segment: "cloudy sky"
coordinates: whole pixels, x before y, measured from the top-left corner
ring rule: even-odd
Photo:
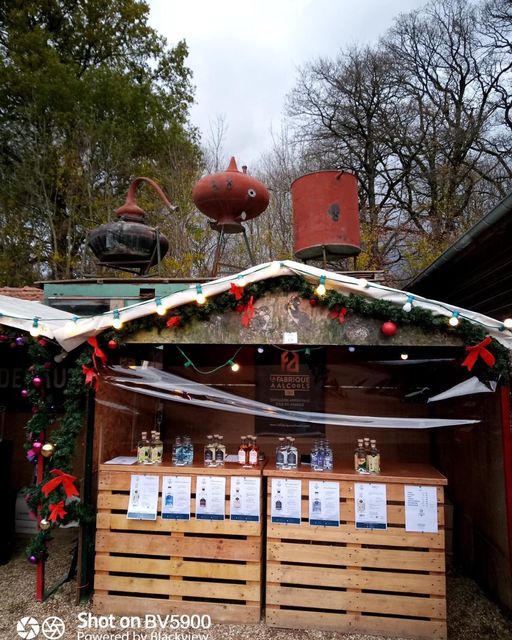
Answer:
[[[260,155],[272,147],[272,131],[279,132],[285,96],[294,86],[297,68],[319,56],[334,57],[340,47],[375,42],[386,30],[400,12],[407,12],[423,5],[425,0],[165,0],[148,0],[151,11],[151,24],[173,44],[182,38],[187,41],[189,48],[188,66],[193,70],[196,104],[192,111],[192,121],[207,139],[219,118],[224,118],[227,127],[223,146],[226,156],[236,155],[238,164],[254,165]]]

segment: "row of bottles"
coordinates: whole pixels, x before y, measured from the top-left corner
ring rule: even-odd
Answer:
[[[327,439],[319,439],[314,442],[311,452],[311,469],[318,471],[333,471],[333,451]]]
[[[363,474],[376,474],[380,473],[380,453],[376,445],[376,440],[368,438],[357,439],[357,446],[354,453],[354,468],[356,472]]]
[[[256,436],[247,435],[249,436],[243,436],[242,435],[238,453],[238,463],[246,467],[251,467],[259,464],[259,447],[257,444],[257,440]]]
[[[226,451],[226,447],[223,441],[223,436],[217,434],[207,435],[207,442],[204,448],[204,465],[210,467],[225,466]]]
[[[288,437],[279,437],[279,443],[276,448],[276,467],[279,469],[297,469],[299,461],[298,449],[295,445],[295,438],[290,436]]]
[[[163,444],[158,431],[151,431],[151,437],[148,439],[146,430],[141,433],[141,437],[137,447],[137,462],[140,464],[161,464],[163,456]]]

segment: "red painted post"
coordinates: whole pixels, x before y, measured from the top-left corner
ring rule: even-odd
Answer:
[[[44,599],[44,583],[45,561],[44,554],[36,565],[36,601],[41,603]],[[44,474],[44,468],[45,460],[43,456],[39,454],[37,461],[37,481],[39,485],[42,482]],[[44,432],[41,432],[40,437],[40,442],[45,443],[45,436]],[[37,516],[38,526],[41,520],[41,515],[39,511]]]
[[[505,488],[505,494],[508,532],[510,570],[512,575],[512,427],[511,416],[510,393],[510,387],[505,385],[500,387],[501,397],[501,411],[502,431],[503,453]]]

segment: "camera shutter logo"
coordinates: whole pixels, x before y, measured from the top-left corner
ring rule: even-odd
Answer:
[[[59,640],[64,635],[65,631],[65,625],[62,619],[58,617],[54,616],[50,616],[43,621],[41,628],[43,635],[49,640]]]
[[[19,637],[25,640],[31,640],[36,637],[39,633],[40,627],[38,621],[32,617],[28,616],[20,619],[17,624],[16,629]]]

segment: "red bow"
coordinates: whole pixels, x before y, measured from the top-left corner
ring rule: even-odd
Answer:
[[[48,520],[51,521],[56,521],[58,518],[63,519],[67,514],[64,507],[64,501],[60,501],[60,502],[49,505],[50,513]]]
[[[181,316],[177,315],[169,318],[166,324],[167,327],[170,328],[176,327],[180,325],[181,321]]]
[[[76,477],[56,469],[50,471],[55,477],[44,484],[42,488],[42,491],[46,497],[61,484],[67,497],[78,496],[79,493],[74,484]]]
[[[87,341],[93,348],[93,352],[92,356],[95,369],[97,369],[96,357],[99,358],[104,366],[107,361],[107,357],[103,351],[99,348],[98,343],[96,337],[90,337]]]
[[[492,337],[488,336],[477,345],[465,347],[468,354],[462,364],[462,366],[466,366],[470,372],[478,359],[480,356],[486,364],[490,367],[494,366],[495,362],[495,358],[493,354],[485,348],[492,342]]]
[[[348,312],[348,309],[344,307],[343,306],[340,310],[336,309],[330,312],[330,318],[334,320],[339,320],[337,321],[341,324],[345,322],[345,317]]]
[[[94,368],[85,366],[87,365],[82,365],[82,370],[85,377],[85,384],[89,386],[96,391],[99,387],[99,376],[97,372]]]
[[[241,287],[235,284],[236,283],[231,283],[230,286],[230,293],[234,295],[237,301],[241,299],[243,295],[243,287]]]
[[[249,327],[251,321],[254,315],[253,295],[251,296],[247,304],[241,306],[240,312],[242,312],[241,324],[245,327]]]

